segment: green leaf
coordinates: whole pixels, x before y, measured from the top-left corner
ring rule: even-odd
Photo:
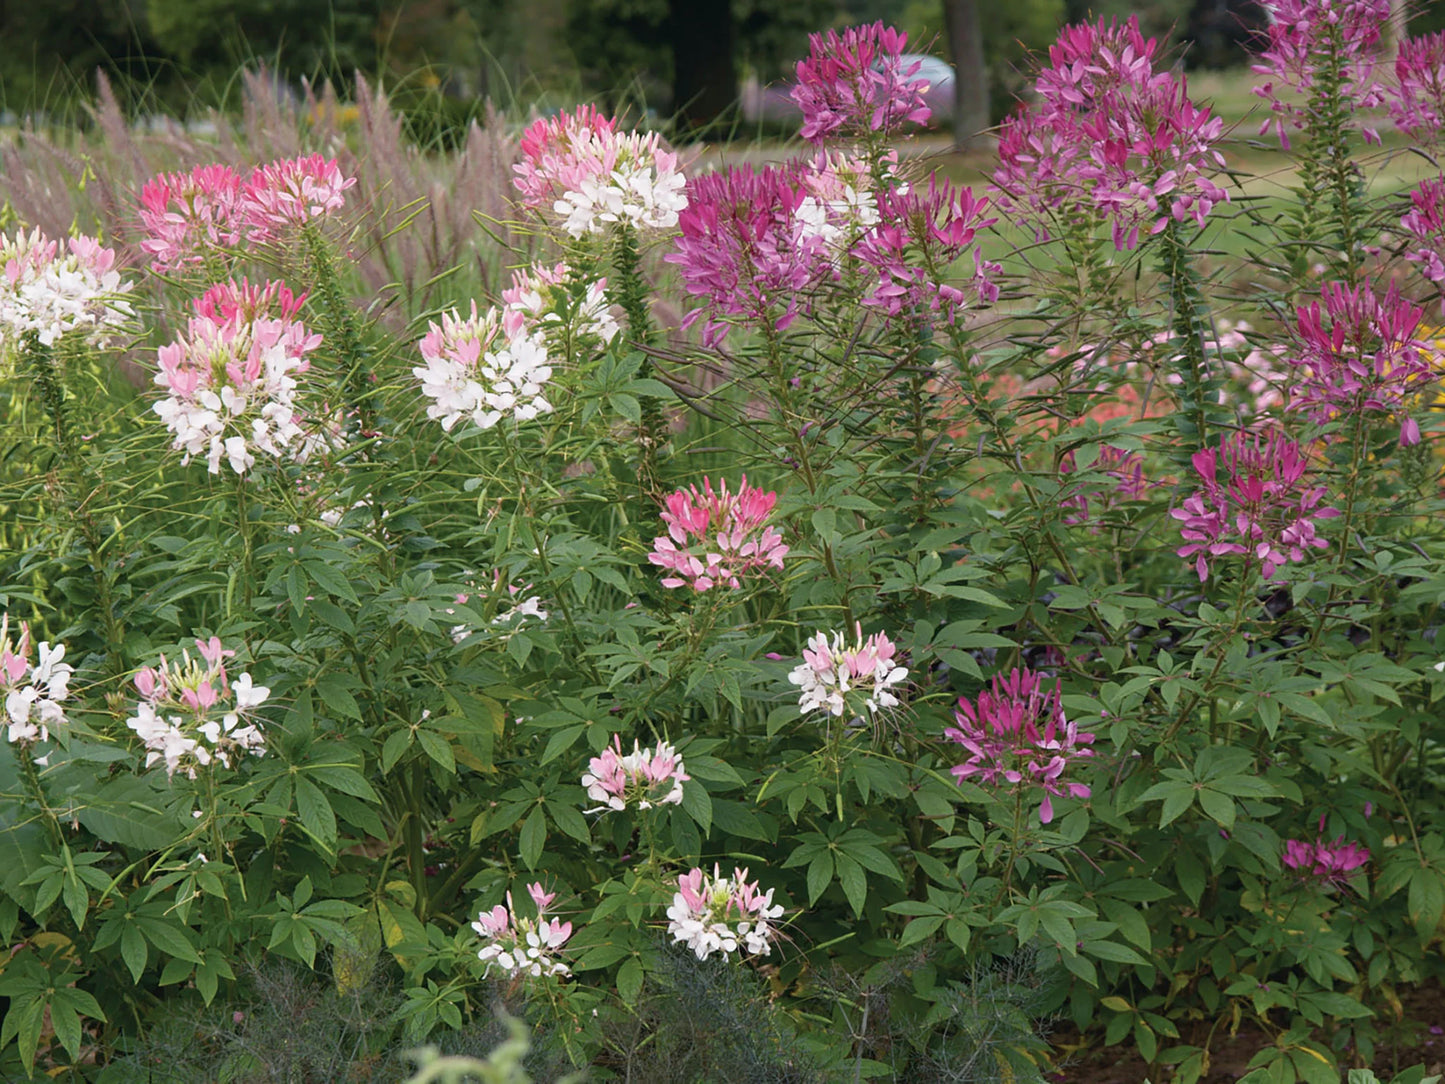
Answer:
[[[1198,792],[1200,805],[1206,814],[1211,817],[1225,830],[1231,830],[1235,824],[1236,807],[1232,798],[1213,789],[1205,788]]]
[[[295,780],[295,795],[298,812],[302,826],[315,837],[328,852],[334,853],[337,840],[337,826],[335,816],[330,804],[320,789],[308,779],[298,774]]]
[[[1440,877],[1433,869],[1422,867],[1414,871],[1410,879],[1407,905],[1411,920],[1422,942],[1429,940],[1435,933],[1440,923],[1442,912],[1445,912],[1445,890]]]
[[[618,971],[617,982],[617,992],[627,1006],[635,1004],[642,988],[644,975],[641,960],[634,956],[622,964]]]
[[[707,790],[693,779],[683,783],[683,794],[682,807],[698,826],[704,837],[709,833],[713,818],[712,802]]]
[[[150,916],[138,915],[134,921],[147,940],[160,951],[173,958],[195,963],[200,962],[200,957],[188,937],[189,930],[164,919]]]
[[[854,911],[856,917],[861,918],[867,894],[867,878],[861,866],[846,854],[840,853],[834,857],[836,875]]]
[[[540,805],[532,810],[527,817],[520,832],[519,849],[520,856],[529,869],[535,869],[542,852],[547,835],[545,817]]]
[[[131,973],[135,983],[139,984],[148,960],[148,950],[141,932],[133,922],[124,920],[120,940],[122,959]]]
[[[427,729],[420,729],[416,731],[417,738],[423,749],[430,758],[448,772],[455,774],[456,768],[455,758],[449,742],[441,735]]]
[[[1082,950],[1095,958],[1116,963],[1145,965],[1149,962],[1135,950],[1117,942],[1098,940],[1089,940],[1082,943]]]
[[[833,879],[834,865],[832,853],[825,850],[812,859],[807,870],[806,879],[809,896],[809,907],[814,906]]]

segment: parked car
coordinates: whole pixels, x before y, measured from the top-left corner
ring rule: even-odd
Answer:
[[[801,112],[791,96],[797,81],[789,79],[763,86],[753,77],[744,82],[741,93],[742,114],[746,122],[785,125],[795,124],[801,120]],[[924,54],[904,54],[902,60],[906,68],[916,62],[920,65],[915,77],[929,83],[924,98],[932,112],[931,125],[945,124],[952,118],[955,84],[955,74],[952,65],[938,57]]]

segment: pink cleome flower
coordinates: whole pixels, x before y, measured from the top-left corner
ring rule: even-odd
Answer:
[[[256,169],[242,187],[241,199],[250,241],[255,244],[279,240],[290,229],[340,210],[345,204],[344,193],[358,182],[356,178],[344,176],[336,159],[328,159],[319,153],[290,159],[278,160]]]
[[[803,653],[803,661],[789,675],[789,682],[800,687],[800,709],[804,713],[820,710],[840,719],[851,710],[872,714],[900,703],[894,689],[907,679],[908,670],[897,664],[897,646],[882,632],[863,638],[860,624],[855,624],[853,643],[846,643],[842,632],[834,632],[831,641],[826,633],[820,631],[810,638]]]
[[[514,166],[514,180],[526,208],[553,212],[564,231],[574,238],[605,232],[612,223],[641,228],[672,229],[687,201],[676,154],[663,149],[659,135],[617,132],[616,121],[585,105],[572,114],[565,113],[533,122],[521,139],[522,160]]]
[[[810,56],[796,64],[797,84],[791,96],[803,112],[802,138],[818,144],[839,133],[858,135],[877,132],[884,139],[908,123],[925,124],[932,114],[924,99],[928,81],[917,78],[921,61],[905,64],[902,58],[908,35],[878,22],[870,25],[810,35]]]
[[[960,698],[955,716],[958,727],[945,729],[945,736],[963,747],[970,755],[967,761],[950,769],[957,780],[975,780],[986,788],[1012,792],[1037,787],[1044,791],[1039,811],[1042,824],[1053,820],[1052,796],[1090,797],[1091,791],[1087,785],[1062,779],[1073,762],[1093,756],[1094,733],[1078,731],[1076,723],[1067,720],[1062,706],[1060,685],[1046,692],[1041,675],[1026,668],[1013,670],[1008,676],[995,675],[991,688],[981,689],[975,700]]]
[[[68,238],[64,246],[36,229],[28,233],[19,230],[13,237],[0,234],[0,356],[16,348],[28,334],[34,334],[42,345],[50,346],[66,335],[77,334],[90,344],[108,346],[114,331],[134,314],[125,296],[134,285],[123,279],[116,267],[116,254],[91,236],[81,235]]]
[[[232,248],[240,242],[245,222],[241,193],[242,179],[236,171],[221,163],[194,167],[191,171],[160,174],[146,183],[141,190],[140,221],[146,235],[139,247],[151,256],[153,270],[163,273],[201,262],[207,248]]]
[[[1434,34],[1404,39],[1399,44],[1395,62],[1395,84],[1389,89],[1388,109],[1398,128],[1419,143],[1429,145],[1436,142],[1445,126],[1445,31]]]
[[[1181,533],[1187,544],[1176,551],[1181,558],[1193,557],[1200,581],[1207,579],[1209,558],[1226,555],[1244,555],[1260,562],[1264,577],[1270,580],[1285,563],[1302,561],[1309,548],[1327,548],[1327,541],[1316,536],[1314,520],[1340,515],[1333,507],[1319,507],[1327,488],[1308,486],[1306,476],[1308,464],[1298,445],[1275,430],[1264,436],[1237,431],[1220,439],[1220,447],[1200,450],[1192,458],[1193,467],[1205,485],[1169,514],[1181,522]]]
[[[1445,290],[1445,176],[1425,179],[1411,194],[1412,208],[1401,218],[1401,225],[1420,245],[1406,252],[1406,259],[1419,265],[1421,273],[1441,290]]]
[[[180,771],[195,780],[198,770],[216,762],[229,769],[233,760],[248,753],[259,757],[265,755],[265,739],[252,711],[269,697],[270,688],[254,684],[249,672],[232,679],[224,662],[236,652],[224,647],[218,637],[195,641],[201,659],[195,660],[185,651],[180,664],[170,663],[162,655],[159,666],[142,668],[133,681],[142,698],[126,725],[141,738],[147,753],[146,768],[163,760],[169,777]]]
[[[622,754],[619,736],[614,735],[614,745],[605,749],[599,757],[591,758],[588,770],[580,779],[591,800],[603,803],[599,810],[624,810],[630,805],[645,810],[664,804],[680,804],[683,799],[682,783],[689,780],[682,759],[667,741],[660,742],[656,748],[643,749],[635,741],[633,754]]]
[[[1090,501],[1097,501],[1109,509],[1120,496],[1125,500],[1141,500],[1151,486],[1143,471],[1143,458],[1139,453],[1125,451],[1112,445],[1101,444],[1097,458],[1091,469],[1115,479],[1115,485],[1109,490],[1090,489],[1075,492],[1061,501],[1061,506],[1075,510],[1065,516],[1064,523],[1071,525],[1085,524],[1090,520]],[[1069,451],[1060,465],[1060,474],[1066,476],[1077,471],[1074,453]]]
[[[714,952],[720,952],[725,960],[731,953],[742,951],[754,955],[769,955],[774,934],[772,923],[783,915],[784,907],[772,904],[773,888],[761,893],[758,883],[748,881],[748,869],[735,868],[732,878],[723,878],[716,864],[713,876],[708,878],[700,867],[678,877],[678,889],[668,910],[669,931],[675,942],[686,944],[699,959],[705,959]]]
[[[1439,377],[1430,363],[1431,346],[1416,337],[1423,311],[1402,297],[1393,282],[1381,298],[1366,287],[1352,288],[1336,282],[1325,285],[1321,301],[1298,309],[1297,333],[1285,356],[1297,374],[1288,408],[1303,411],[1318,425],[1363,411],[1399,416],[1401,446],[1417,444],[1421,438],[1418,422],[1407,413],[1418,393]]]
[[[579,336],[610,342],[620,330],[606,299],[606,278],[585,281],[563,262],[551,266],[535,264],[526,269],[513,271],[513,286],[502,291],[502,326],[509,340],[534,333],[561,338],[568,343]]]
[[[38,645],[38,658],[33,662],[30,657],[31,637],[28,625],[21,622],[19,642],[11,641],[8,613],[0,616],[0,723],[6,726],[6,741],[24,747],[49,740],[49,728],[63,726],[67,720],[59,703],[67,698],[74,669],[64,661],[66,646],[42,641]]]
[[[556,898],[556,892],[547,892],[539,881],[526,887],[537,910],[537,917],[533,919],[517,914],[510,891],[506,896],[506,906],[496,905],[489,911],[482,911],[471,926],[486,943],[478,953],[478,958],[488,963],[488,972],[494,963],[506,974],[536,977],[569,975],[571,969],[555,955],[572,935],[572,924],[555,918],[547,919],[547,911]]]
[[[656,537],[649,562],[673,573],[660,581],[666,588],[689,586],[700,593],[721,585],[734,590],[742,587],[742,577],[767,568],[781,569],[789,549],[779,532],[768,522],[777,500],[776,493],[749,486],[744,475],[736,492],[731,492],[724,480],[715,491],[707,477],[700,492],[695,485],[675,492],[667,498],[661,516],[669,535]]]
[[[1270,103],[1272,115],[1261,124],[1260,135],[1274,129],[1286,150],[1290,145],[1288,130],[1304,128],[1310,117],[1309,104],[1299,99],[1310,97],[1322,72],[1336,68],[1342,81],[1339,90],[1340,99],[1360,111],[1379,107],[1385,100],[1378,76],[1376,50],[1391,7],[1390,0],[1262,0],[1269,17],[1268,41],[1252,71],[1270,78],[1254,88],[1254,93]],[[1366,127],[1365,139],[1379,143],[1378,134]]]

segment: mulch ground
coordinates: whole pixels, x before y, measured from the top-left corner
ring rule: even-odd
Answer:
[[[1429,1073],[1445,1074],[1445,987],[1434,981],[1401,993],[1402,1020],[1382,1036],[1372,1067],[1381,1081],[1389,1081],[1395,1072],[1423,1063]],[[1147,1064],[1131,1048],[1120,1046],[1081,1051],[1058,1063],[1059,1069],[1048,1078],[1060,1084],[1142,1084],[1149,1076]],[[1201,1084],[1232,1084],[1245,1075],[1251,1058],[1273,1040],[1258,1028],[1242,1026],[1233,1038],[1217,1032],[1210,1048],[1210,1066]],[[1057,1033],[1052,1037],[1060,1048],[1079,1042],[1078,1034]],[[1169,1072],[1153,1077],[1153,1084],[1165,1084],[1170,1078]],[[1200,1046],[1206,1037],[1204,1033],[1187,1039]],[[1320,1039],[1328,1046],[1328,1035]]]

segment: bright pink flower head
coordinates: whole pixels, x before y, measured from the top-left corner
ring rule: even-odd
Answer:
[[[955,186],[933,174],[926,188],[882,189],[877,196],[880,224],[855,246],[852,254],[877,273],[877,280],[862,304],[885,312],[891,317],[936,314],[950,324],[971,299],[961,288],[939,279],[939,271],[968,253],[978,231],[994,224],[998,219],[984,216],[989,199],[975,196],[971,187]],[[973,292],[984,301],[996,300],[998,291],[991,278],[998,266],[984,261],[976,250]]]
[[[715,491],[707,477],[701,491],[694,486],[679,490],[668,497],[661,515],[669,535],[657,537],[648,561],[673,573],[662,580],[663,586],[671,588],[689,586],[700,593],[720,585],[735,590],[742,586],[742,577],[768,568],[781,569],[789,548],[769,520],[776,502],[776,493],[749,486],[744,475],[737,491],[732,493],[724,480]]]
[[[188,174],[179,172],[157,175],[142,187],[139,215],[146,236],[140,243],[141,249],[152,257],[152,269],[162,273],[201,262],[207,249],[230,248],[239,243],[245,218],[241,198],[242,179],[233,169],[220,163],[194,167]]]
[[[1268,77],[1268,81],[1255,87],[1253,92],[1270,103],[1273,115],[1261,124],[1261,136],[1273,128],[1286,148],[1290,147],[1288,130],[1305,128],[1310,116],[1307,99],[1316,91],[1321,76],[1332,71],[1340,83],[1340,99],[1357,110],[1374,109],[1383,103],[1384,95],[1378,79],[1376,49],[1391,8],[1390,0],[1262,0],[1270,18],[1267,43],[1252,71]],[[1366,139],[1378,143],[1379,137],[1371,128],[1364,129]]]
[[[1093,756],[1094,733],[1077,731],[1077,725],[1065,717],[1058,683],[1052,690],[1044,690],[1041,675],[1026,669],[1013,671],[1007,676],[995,675],[991,688],[982,688],[975,701],[960,697],[955,717],[958,727],[945,729],[945,737],[961,745],[970,755],[967,761],[950,769],[959,782],[969,778],[987,788],[1009,791],[1039,787],[1044,792],[1039,810],[1042,823],[1049,823],[1053,817],[1052,796],[1090,797],[1091,789],[1083,783],[1063,781],[1062,776],[1072,762]]]
[[[1438,177],[1425,179],[1411,194],[1412,209],[1401,219],[1402,228],[1412,235],[1421,244],[1406,252],[1406,259],[1419,265],[1421,273],[1439,289],[1445,292],[1445,178]]]
[[[1243,555],[1259,563],[1264,577],[1271,580],[1284,564],[1303,560],[1309,548],[1327,548],[1327,541],[1316,536],[1314,520],[1338,516],[1336,508],[1319,506],[1326,494],[1326,487],[1307,485],[1308,464],[1298,445],[1275,430],[1266,435],[1237,431],[1221,438],[1219,448],[1202,449],[1192,457],[1193,466],[1204,485],[1170,513],[1181,522],[1181,533],[1187,544],[1176,551],[1181,558],[1193,557],[1200,581],[1207,579],[1209,558],[1226,555]]]
[[[1285,867],[1298,872],[1302,880],[1314,882],[1323,889],[1348,887],[1354,873],[1368,863],[1370,856],[1368,849],[1354,841],[1346,842],[1343,836],[1337,837],[1332,843],[1326,844],[1322,836],[1313,843],[1292,839],[1286,841],[1282,862]]]
[[[523,206],[533,209],[549,210],[562,191],[578,189],[584,181],[595,181],[609,172],[605,151],[616,131],[616,121],[589,104],[579,106],[573,114],[560,113],[534,121],[521,136],[520,146],[522,160],[514,166],[514,183],[521,194]]]
[[[1393,282],[1381,298],[1367,287],[1351,288],[1335,281],[1324,286],[1322,300],[1298,309],[1297,333],[1285,356],[1297,374],[1288,408],[1306,411],[1313,423],[1322,424],[1363,411],[1399,416],[1401,424],[1400,445],[1419,443],[1419,427],[1409,413],[1419,393],[1438,378],[1430,359],[1430,345],[1416,337],[1423,311],[1402,297]]]
[[[1072,111],[1082,114],[1094,113],[1114,102],[1120,93],[1132,94],[1171,81],[1170,74],[1155,69],[1158,40],[1144,37],[1136,16],[1130,16],[1124,21],[1100,19],[1096,22],[1065,26],[1049,50],[1049,63],[1039,73],[1033,89],[1052,111]]]
[[[1396,125],[1418,143],[1431,146],[1438,141],[1445,124],[1445,31],[1426,36],[1407,38],[1399,43],[1395,64],[1396,81],[1390,91],[1388,106]]]
[[[243,186],[242,201],[250,238],[254,244],[280,240],[288,230],[341,209],[345,203],[344,193],[357,183],[356,178],[343,176],[337,161],[317,154],[290,159],[278,160],[257,168]]]
[[[797,83],[791,96],[803,113],[802,138],[819,144],[838,133],[854,136],[877,132],[883,139],[909,123],[924,124],[932,114],[924,99],[929,83],[917,77],[922,62],[905,63],[902,58],[908,35],[878,22],[871,25],[810,35],[810,55],[796,65]]]
[[[269,281],[263,285],[252,284],[244,276],[238,281],[230,280],[215,284],[192,303],[194,314],[218,324],[235,321],[245,323],[254,321],[259,318],[291,321],[298,315],[306,300],[307,294],[295,295],[284,282],[277,280]]]
[[[808,194],[803,182],[805,167],[798,162],[779,167],[731,167],[722,171],[694,176],[687,184],[688,207],[679,215],[680,235],[666,261],[680,266],[686,291],[707,301],[684,317],[684,328],[706,315],[703,340],[710,347],[722,341],[730,326],[729,316],[784,331],[807,304],[809,291],[832,271],[825,240],[806,229],[797,214]]]

